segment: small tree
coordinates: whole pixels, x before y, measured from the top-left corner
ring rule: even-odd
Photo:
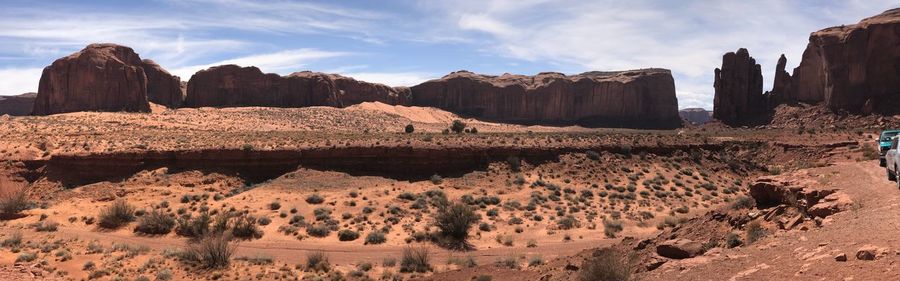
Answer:
[[[415,129],[413,125],[411,124],[409,124],[405,126],[405,133],[413,133]]]
[[[457,119],[458,120],[454,120],[451,125],[451,130],[456,133],[462,133],[465,129],[467,125],[467,124],[462,121]]]
[[[456,202],[440,209],[435,218],[435,225],[439,228],[441,236],[446,239],[444,245],[452,249],[466,249],[470,247],[466,242],[470,228],[480,220],[480,218],[469,205],[460,202]]]

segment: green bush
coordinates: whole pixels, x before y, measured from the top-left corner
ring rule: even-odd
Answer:
[[[307,226],[307,234],[314,237],[327,237],[330,233],[331,230],[326,225],[317,223],[316,224],[312,224]]]
[[[263,234],[262,230],[260,230],[256,224],[256,218],[248,215],[241,215],[234,218],[232,222],[231,233],[234,237],[242,239],[248,239],[261,238]]]
[[[188,244],[188,249],[183,256],[186,260],[197,263],[201,267],[210,269],[217,268],[222,268],[228,266],[232,257],[236,250],[236,245],[230,242],[226,236],[220,233],[213,233],[202,237],[197,241]]]
[[[339,241],[352,241],[358,239],[360,235],[358,232],[351,230],[346,229],[338,231],[338,235]]]
[[[386,242],[386,237],[384,233],[380,231],[372,231],[367,235],[365,240],[365,244],[372,244],[374,245],[381,244]]]
[[[99,219],[98,224],[101,228],[114,229],[120,227],[135,220],[135,208],[125,201],[120,199],[114,202],[102,210],[101,211],[98,216]]]
[[[452,122],[450,130],[451,129],[453,132],[458,133],[462,133],[466,127],[468,125],[462,121],[457,119]]]
[[[27,194],[24,188],[18,188],[20,189],[11,190],[0,194],[0,215],[14,215],[26,210],[30,207],[31,203],[29,202]]]
[[[454,248],[467,247],[466,242],[470,228],[480,220],[480,216],[476,214],[472,208],[466,204],[460,202],[456,202],[439,210],[435,217],[435,224],[440,231],[441,236],[449,240],[447,246]]]
[[[318,272],[326,272],[330,271],[331,267],[328,256],[325,252],[321,251],[314,251],[307,254],[307,258],[306,269],[307,271]]]
[[[173,217],[157,209],[155,209],[139,218],[137,227],[135,227],[134,232],[156,235],[167,234],[171,232],[176,223]]]
[[[310,204],[320,204],[324,202],[326,200],[321,195],[315,194],[311,194],[313,195],[309,195],[306,199],[306,202]]]
[[[411,124],[409,124],[405,126],[405,133],[413,133],[415,129],[413,125]]]

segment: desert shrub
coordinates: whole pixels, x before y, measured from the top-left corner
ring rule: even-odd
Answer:
[[[325,252],[321,251],[314,251],[307,254],[306,271],[319,272],[326,272],[330,271],[331,267],[328,256]]]
[[[269,204],[269,209],[272,210],[278,210],[282,207],[281,206],[280,202],[276,201],[274,201]]]
[[[538,255],[537,256],[533,256],[531,259],[530,257],[528,265],[530,267],[533,267],[541,265],[544,263],[542,256]]]
[[[510,156],[507,158],[507,162],[511,170],[516,172],[520,171],[521,167],[521,159],[518,157],[514,156]]]
[[[262,217],[257,220],[257,222],[258,224],[263,226],[267,225],[271,223],[271,219],[267,217]]]
[[[566,217],[559,219],[557,223],[560,229],[566,230],[576,228],[580,225],[579,221],[572,216],[566,216]]]
[[[405,133],[410,134],[408,133],[413,133],[415,129],[413,125],[411,124],[407,124],[404,129]]]
[[[458,133],[462,133],[467,125],[467,124],[462,121],[457,119],[453,121],[450,128],[453,132]]]
[[[320,204],[324,202],[326,200],[321,195],[315,194],[311,194],[313,195],[309,195],[306,199],[306,202],[310,204]]]
[[[15,247],[20,245],[22,241],[23,236],[21,232],[22,231],[15,231],[7,238],[3,240],[0,244],[1,245],[5,247]]]
[[[141,217],[138,221],[138,225],[135,227],[134,232],[157,235],[170,233],[175,225],[175,219],[169,215],[157,209],[155,209]]]
[[[435,174],[436,175],[431,176],[430,180],[433,184],[438,185],[442,183],[443,182],[443,178],[439,175]]]
[[[254,256],[244,256],[236,258],[236,260],[246,261],[250,264],[255,265],[270,265],[274,263],[274,261],[273,257],[266,255],[262,255],[258,254]]]
[[[57,231],[59,224],[60,223],[49,221],[42,221],[35,223],[34,226],[35,231],[42,232],[53,232]]]
[[[114,229],[135,220],[135,208],[124,200],[117,200],[99,212],[98,219],[99,217],[98,225],[103,228]]]
[[[512,255],[509,255],[499,259],[498,258],[497,265],[504,267],[506,267],[512,269],[518,269],[519,267],[519,263],[516,257]]]
[[[439,228],[441,236],[449,240],[447,246],[461,249],[467,247],[466,242],[470,228],[480,220],[480,216],[475,213],[471,207],[463,203],[458,202],[442,208],[436,213],[435,220],[435,225]]]
[[[331,230],[326,225],[318,223],[314,224],[312,224],[307,226],[307,234],[314,237],[326,237],[330,234]]]
[[[448,259],[448,263],[456,265],[463,268],[472,268],[476,266],[477,266],[477,262],[473,256],[470,255],[463,258],[457,257],[452,257]]]
[[[0,214],[5,215],[12,215],[20,213],[20,212],[28,209],[32,204],[29,202],[27,194],[24,188],[17,188],[19,189],[9,190],[0,194]]]
[[[758,221],[752,221],[746,225],[746,238],[747,244],[751,244],[762,238],[766,235],[766,231],[761,225]]]
[[[365,244],[371,244],[375,245],[384,243],[386,242],[386,238],[384,233],[379,231],[372,231],[366,236],[365,240]]]
[[[16,263],[23,262],[29,262],[33,261],[38,258],[37,257],[37,253],[24,252],[20,254],[19,254],[15,261]]]
[[[236,245],[230,242],[228,238],[224,234],[218,233],[212,233],[202,237],[198,240],[194,242],[189,242],[187,250],[182,256],[188,261],[193,262],[204,268],[222,268],[228,266],[233,255],[236,249]]]
[[[200,237],[206,234],[209,230],[212,219],[207,212],[201,212],[197,217],[193,217],[179,218],[175,230],[176,234],[187,237]]]
[[[588,150],[586,153],[587,158],[591,159],[592,160],[599,160],[600,158],[600,154],[595,151],[591,150]]]
[[[618,281],[631,280],[631,275],[630,268],[622,254],[612,249],[605,248],[597,251],[592,257],[583,263],[579,275],[579,280],[586,281],[608,281],[613,280]]]
[[[424,247],[413,247],[409,246],[403,250],[401,258],[400,271],[403,272],[413,272],[424,273],[432,270],[430,263],[430,254],[428,249]]]
[[[731,203],[730,207],[735,210],[742,209],[747,209],[752,208],[756,201],[752,198],[747,196],[739,196]]]
[[[259,229],[256,223],[256,218],[248,215],[241,215],[234,218],[232,222],[231,233],[234,237],[242,239],[248,239],[261,238],[263,234],[262,230]]]
[[[621,232],[623,229],[622,222],[617,220],[607,220],[603,222],[604,226],[604,233],[607,237],[611,238],[615,238],[616,237],[616,233]]]
[[[734,233],[729,233],[725,238],[726,246],[729,248],[733,248],[741,245],[742,243],[740,236]]]
[[[478,275],[478,276],[473,279],[473,280],[478,281],[492,281],[492,276],[490,275]]]
[[[358,232],[352,230],[346,229],[339,231],[338,234],[339,241],[352,241],[358,239],[360,235]]]

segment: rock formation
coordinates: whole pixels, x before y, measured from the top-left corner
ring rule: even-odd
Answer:
[[[11,96],[0,96],[0,115],[21,116],[30,115],[32,110],[35,99],[37,95],[36,93],[26,93],[21,95]]]
[[[724,55],[721,69],[715,69],[715,75],[714,86],[715,90],[714,103],[714,118],[720,120],[727,125],[738,125],[746,123],[756,118],[759,113],[765,111],[766,104],[762,91],[763,84],[760,65],[751,57],[746,49],[742,48],[735,52],[729,52]]]
[[[828,28],[812,33],[800,64],[793,72],[793,81],[790,91],[797,101],[814,103],[823,101],[832,110],[843,110],[854,113],[866,113],[866,108],[888,114],[900,113],[897,101],[900,97],[900,35],[900,9],[893,9],[876,16],[864,19],[857,24]]]
[[[138,55],[130,48],[113,44],[91,44],[81,51],[57,60],[44,69],[40,80],[38,93],[32,113],[36,115],[45,115],[59,113],[82,111],[111,111],[150,112],[147,96],[147,79],[142,67],[143,63]]]
[[[670,71],[662,69],[645,69],[641,70],[614,72],[590,72],[569,76],[558,73],[541,73],[535,76],[527,76],[506,74],[499,76],[480,75],[465,71],[454,72],[440,79],[431,80],[411,88],[413,105],[435,107],[466,115],[504,122],[580,124],[594,126],[670,128],[680,126],[674,83]]]
[[[380,101],[391,104],[401,104],[409,94],[402,89],[396,89],[384,85],[364,82],[341,76],[307,71],[294,73],[283,77],[276,74],[265,74],[256,67],[241,67],[234,65],[222,65],[199,71],[189,80],[185,105],[189,107],[220,107],[253,106],[288,107],[323,106],[343,107],[368,101]]]
[[[682,119],[693,124],[704,124],[710,121],[712,112],[701,108],[688,108],[686,109],[679,110],[679,114]]]
[[[152,60],[146,59],[142,61],[142,66],[147,79],[147,99],[151,102],[163,105],[172,108],[176,108],[181,107],[184,97],[181,87],[181,81],[179,77],[172,75]]]
[[[796,101],[796,98],[792,96],[791,89],[792,77],[785,69],[787,60],[784,54],[782,54],[779,59],[776,66],[774,81],[772,90],[767,95],[769,105],[772,106],[783,103]]]

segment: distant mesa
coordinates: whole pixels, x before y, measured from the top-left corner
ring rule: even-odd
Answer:
[[[828,28],[812,33],[799,65],[789,75],[785,69],[787,59],[783,54],[778,60],[772,90],[763,94],[760,89],[755,62],[749,55],[745,57],[742,52],[725,54],[722,69],[717,69],[714,85],[716,90],[714,117],[730,125],[758,124],[770,117],[774,108],[779,105],[800,103],[820,104],[833,112],[844,112],[854,114],[874,114],[892,115],[900,113],[900,34],[900,8],[886,11],[881,14],[865,19],[856,24]]]
[[[392,105],[413,105],[439,108],[466,116],[494,121],[530,124],[581,125],[597,127],[672,128],[682,126],[678,113],[674,82],[670,70],[648,69],[606,72],[595,71],[569,76],[554,72],[543,72],[533,76],[506,74],[499,76],[482,75],[462,70],[412,87],[395,87],[362,81],[340,75],[303,71],[284,76],[266,73],[255,67],[228,65],[215,66],[195,73],[186,84],[150,59],[142,59],[130,48],[113,44],[93,44],[78,52],[58,60],[44,69],[33,111],[36,116],[77,111],[150,112],[149,102],[173,108],[190,107],[238,107],[251,106],[292,108],[314,106],[345,107],[366,102],[379,102]]]
[[[81,111],[136,112],[149,112],[148,89],[150,90],[154,101],[170,105],[178,105],[177,101],[172,101],[169,97],[180,95],[180,90],[170,85],[179,85],[178,78],[172,76],[150,61],[144,62],[131,48],[114,44],[91,44],[82,50],[57,60],[43,70],[32,114],[41,115]]]
[[[534,76],[505,74],[500,76],[481,75],[466,71],[460,71],[411,87],[413,105],[435,107],[460,114],[504,122],[542,124],[577,124],[590,126],[645,128],[672,128],[681,126],[677,108],[674,80],[669,69],[643,69],[639,70],[612,72],[590,72],[569,76],[553,72],[544,72]]]
[[[679,110],[679,114],[682,119],[686,122],[697,125],[701,125],[710,122],[712,119],[712,113],[714,112],[701,108],[687,108]]]
[[[34,101],[38,93],[26,93],[21,95],[9,96],[0,96],[0,115],[23,116],[30,115],[33,107]]]

